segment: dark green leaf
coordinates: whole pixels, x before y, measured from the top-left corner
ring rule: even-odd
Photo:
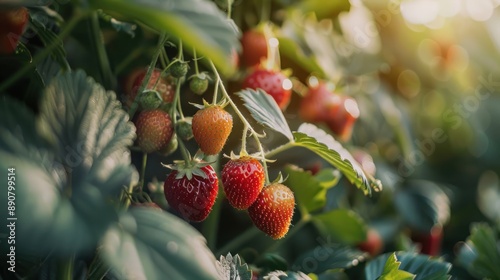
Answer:
[[[383,280],[411,280],[415,278],[415,275],[412,274],[403,270],[400,270],[400,265],[402,264],[398,261],[395,253],[389,255],[385,264],[382,275],[381,274],[379,278],[376,279]]]
[[[500,268],[498,265],[500,262],[500,249],[498,245],[497,232],[486,224],[480,223],[482,224],[474,224],[471,229],[471,234],[464,246],[468,246],[471,252],[469,260],[473,258],[472,265],[468,268],[471,272],[484,278],[493,279],[500,279]],[[460,253],[464,255],[464,252]]]
[[[364,222],[358,214],[351,210],[343,209],[338,209],[332,211],[313,216],[313,221],[324,236],[330,236],[335,241],[348,244],[356,244],[366,240],[367,232],[367,228]]]
[[[217,261],[217,268],[219,272],[220,279],[226,279],[230,280],[234,279],[247,280],[252,280],[252,271],[248,267],[247,263],[243,263],[240,257],[237,253],[234,257],[229,253],[225,256],[227,257],[221,256],[219,261]]]
[[[256,90],[250,89],[245,89],[236,93],[244,102],[245,107],[249,110],[253,118],[258,122],[282,134],[290,140],[292,140],[293,136],[286,120],[276,102],[271,96],[260,89]]]
[[[206,246],[205,239],[197,231],[182,220],[166,212],[143,208],[136,208],[120,216],[120,223],[109,228],[102,241],[102,255],[104,259],[111,267],[111,272],[120,279],[219,279],[214,256]]]
[[[31,26],[37,34],[45,46],[48,46],[54,43],[57,43],[57,47],[53,49],[51,53],[51,57],[65,70],[69,70],[69,65],[66,59],[66,53],[64,48],[63,43],[60,39],[52,30],[48,29],[42,21],[47,19],[47,17],[40,18],[36,16],[42,13],[36,13],[31,16]]]
[[[161,32],[164,31],[177,38],[181,39],[187,50],[196,49],[198,54],[212,60],[219,70],[226,74],[228,74],[234,71],[232,64],[228,63],[234,49],[238,49],[238,34],[234,32],[231,22],[227,18],[216,6],[213,2],[201,0],[93,0],[89,1],[94,8],[101,9],[112,16],[116,14],[140,21]]]
[[[314,273],[318,274],[333,269],[347,269],[357,265],[365,260],[368,254],[346,245],[334,243],[325,243],[309,251],[304,253],[297,258],[292,266],[292,269],[302,271],[306,273]]]
[[[312,55],[310,53],[309,55],[304,52],[298,42],[297,42],[292,38],[282,36],[278,37],[280,54],[289,59],[293,61],[309,72],[318,75],[324,76],[323,70],[318,64]]]
[[[298,204],[301,206],[300,209],[309,213],[320,209],[326,205],[326,195],[328,188],[332,186],[331,182],[336,179],[335,178],[328,176],[334,174],[332,169],[325,169],[325,172],[320,175],[322,177],[314,176],[309,172],[307,172],[294,166],[290,165],[286,167],[286,175],[288,173],[287,184],[293,191]]]
[[[318,275],[310,274],[309,275],[312,279],[323,280],[349,280],[349,278],[347,274],[341,269],[336,269],[332,270],[329,270],[325,272]],[[314,278],[315,275],[317,278]]]
[[[362,169],[349,152],[338,142],[330,135],[324,131],[311,124],[305,123],[300,126],[297,132],[294,132],[295,146],[303,147],[312,151],[324,159],[342,172],[350,182],[363,191],[367,195],[371,195],[372,189],[376,191],[380,191],[382,187],[380,181],[375,179],[370,176],[365,174]]]
[[[265,253],[262,257],[261,256],[255,264],[260,270],[261,268],[260,274],[266,274],[269,272],[277,270],[285,271],[288,270],[288,264],[287,260],[280,256],[280,255],[272,253]]]
[[[450,278],[448,274],[451,268],[451,264],[438,259],[433,259],[426,255],[421,255],[413,253],[401,252],[396,252],[396,258],[401,264],[398,268],[415,275],[415,280],[446,280]],[[392,253],[388,253],[379,256],[375,259],[369,262],[365,268],[365,279],[376,279],[383,274],[386,263]]]
[[[395,205],[399,212],[403,217],[406,223],[411,227],[424,232],[430,232],[433,226],[440,224],[442,225],[446,223],[450,215],[450,202],[445,192],[439,188],[436,184],[429,181],[417,180],[419,181],[411,181],[403,188],[396,193],[394,201]]]

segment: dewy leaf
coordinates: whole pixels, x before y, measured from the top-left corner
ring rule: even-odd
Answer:
[[[238,35],[234,30],[231,24],[213,2],[204,0],[90,0],[92,8],[101,9],[108,14],[113,15],[119,14],[118,18],[128,17],[142,22],[161,32],[164,31],[173,36],[182,40],[186,50],[190,50],[196,48],[198,55],[203,56],[213,61],[213,62],[222,73],[229,74],[234,71],[232,64],[228,63],[234,50],[239,48]]]
[[[166,212],[143,208],[136,208],[121,216],[119,224],[109,228],[102,241],[102,257],[111,267],[111,271],[118,279],[219,279],[215,257],[207,247],[205,239],[197,231],[184,221]]]
[[[316,226],[324,236],[331,236],[332,240],[348,244],[356,244],[365,240],[367,235],[367,229],[366,225],[360,216],[351,210],[343,209],[338,209],[313,216],[313,221]]]
[[[396,192],[394,202],[396,207],[401,214],[406,223],[413,228],[417,229],[424,232],[429,232],[436,224],[444,225],[450,217],[450,204],[449,199],[445,192],[438,187],[435,183],[429,181],[419,180],[414,180],[412,181],[408,181],[404,188],[402,188]]]
[[[279,108],[275,100],[271,96],[260,89],[256,90],[250,89],[245,89],[236,93],[244,102],[245,107],[249,110],[253,118],[258,122],[282,134],[290,140],[293,140],[293,135],[283,114]]]
[[[402,264],[398,261],[395,253],[391,253],[387,259],[387,260],[383,269],[383,273],[376,279],[383,280],[411,280],[415,278],[415,275],[403,270],[400,270],[400,265]]]
[[[500,268],[498,265],[500,262],[500,249],[498,245],[497,232],[486,224],[481,223],[472,225],[471,234],[466,243],[476,254],[474,259],[470,268],[473,272],[483,278],[492,279],[500,279]]]
[[[330,135],[324,131],[311,124],[305,123],[300,126],[297,132],[294,132],[295,146],[303,147],[308,149],[315,153],[331,164],[342,172],[350,182],[363,191],[365,195],[371,195],[372,190],[379,191],[383,188],[382,187],[380,180],[377,180],[370,176],[365,174],[362,169],[349,152],[338,142]]]
[[[242,264],[242,261],[239,255],[232,256],[229,252],[225,257],[220,255],[220,261],[217,261],[217,267],[219,272],[219,276],[221,280],[226,280],[224,279],[230,280],[234,279],[245,280],[252,280],[252,271],[248,267],[246,263]]]
[[[451,264],[438,259],[434,259],[429,256],[412,253],[402,252],[397,252],[396,255],[397,260],[401,263],[399,269],[415,275],[415,280],[448,280],[452,276],[448,275],[451,268]],[[388,253],[381,255],[369,262],[365,267],[365,279],[376,279],[383,274],[388,258],[394,253]],[[392,279],[391,277],[386,279]]]
[[[343,244],[326,242],[309,251],[304,253],[297,258],[291,268],[298,271],[302,271],[305,273],[314,273],[318,274],[333,269],[347,269],[356,266],[367,259],[368,254],[359,250]]]

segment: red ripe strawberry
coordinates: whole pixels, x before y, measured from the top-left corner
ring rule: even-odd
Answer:
[[[189,173],[183,173],[182,171],[174,170],[168,176],[164,184],[164,191],[166,199],[171,207],[180,213],[183,218],[190,221],[199,222],[204,220],[209,214],[215,202],[218,192],[218,179],[215,171],[209,164],[200,168],[196,168],[187,172]]]
[[[160,69],[155,68],[152,73],[148,83],[145,89],[153,89],[159,92],[159,93],[162,98],[163,102],[167,103],[171,103],[173,101],[175,94],[175,83],[173,77],[170,76],[166,77],[162,77]],[[126,84],[125,93],[125,101],[126,106],[130,107],[133,103],[138,93],[138,91],[147,73],[147,69],[141,69],[141,72],[133,72],[130,77],[134,79],[130,89]]]
[[[411,237],[413,241],[421,245],[421,253],[433,256],[438,256],[441,250],[441,245],[443,237],[443,230],[441,226],[434,226],[430,231],[425,233],[418,231],[413,231]]]
[[[200,148],[205,154],[210,155],[218,154],[222,149],[232,129],[233,123],[232,116],[220,106],[214,105],[216,106],[209,106],[196,112],[192,120],[192,128],[194,137]]]
[[[256,200],[264,185],[265,179],[263,165],[257,159],[247,156],[245,156],[238,159],[231,159],[224,167],[222,171],[222,180],[224,191],[229,202],[235,208],[242,210],[247,209]]]
[[[246,66],[251,67],[260,64],[262,59],[267,58],[268,52],[267,42],[264,34],[258,30],[252,29],[243,33],[241,40],[242,48],[242,59]]]
[[[334,104],[328,108],[328,114],[326,122],[329,127],[335,134],[339,136],[341,140],[346,141],[350,139],[352,132],[354,124],[359,117],[360,113],[357,102],[353,98],[345,96],[342,96],[340,104]]]
[[[255,226],[268,235],[275,239],[279,239],[285,236],[289,229],[294,210],[295,202],[293,193],[289,188],[282,184],[278,183],[273,183],[263,189],[256,200],[248,209],[249,215]]]
[[[17,46],[21,36],[24,32],[27,24],[28,23],[29,13],[28,9],[24,7],[18,8],[6,9],[0,8],[0,54],[10,54],[14,52]]]
[[[251,74],[246,77],[243,83],[243,88],[247,88],[256,89],[260,88],[273,97],[279,107],[283,110],[288,104],[290,100],[291,96],[291,92],[292,84],[290,80],[281,72],[259,68],[254,70]]]
[[[384,245],[381,237],[378,231],[373,228],[369,228],[367,232],[367,237],[365,241],[357,245],[358,248],[363,251],[369,253],[369,255],[373,257],[381,253]]]
[[[150,111],[144,111],[139,114],[135,123],[136,126],[137,142],[142,151],[149,153],[162,150],[168,146],[173,134],[173,125],[169,114],[161,110],[154,110]]]
[[[321,81],[318,85],[310,87],[309,88],[304,98],[300,101],[299,114],[302,119],[307,122],[311,122],[315,123],[325,121],[327,118],[327,108],[339,105],[341,100],[340,96],[335,94],[329,89],[327,84]]]

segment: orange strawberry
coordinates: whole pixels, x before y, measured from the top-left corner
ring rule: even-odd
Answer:
[[[136,121],[135,121],[137,138],[137,142],[142,151],[148,153],[159,151],[166,148],[171,140],[173,133],[173,126],[172,121],[168,113],[157,109],[158,110],[144,111],[139,114]]]
[[[216,105],[207,105],[209,106],[200,110],[193,116],[192,123],[192,128],[194,137],[200,148],[206,155],[214,155],[219,153],[222,149],[232,129],[233,123],[232,116],[220,106]]]

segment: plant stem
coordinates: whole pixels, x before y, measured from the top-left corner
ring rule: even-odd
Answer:
[[[285,144],[277,147],[274,149],[267,152],[266,153],[266,158],[270,158],[274,156],[291,148],[295,147],[295,146],[294,142],[289,142]]]
[[[210,62],[211,66],[216,77],[216,84],[220,84],[223,95],[228,101],[231,106],[239,118],[243,123],[244,126],[248,128],[257,144],[260,153],[262,158],[262,162],[264,169],[266,181],[266,186],[270,182],[267,167],[267,163],[265,157],[266,156],[262,145],[258,137],[258,134],[253,128],[240,111],[236,105],[232,100],[226,90],[223,84],[222,84],[220,76],[215,66],[211,60]]]
[[[65,280],[69,280],[73,279],[73,275],[74,261],[75,257],[73,253],[69,258],[60,261],[58,265],[58,275],[57,279]]]
[[[217,244],[218,227],[220,219],[220,215],[222,207],[222,203],[224,199],[224,193],[221,191],[218,191],[218,196],[210,214],[207,218],[203,225],[202,232],[207,241],[207,245],[212,251],[215,250]],[[220,190],[220,183],[219,185],[219,190]],[[219,160],[219,157],[216,159]]]
[[[16,72],[6,80],[0,85],[0,92],[4,92],[7,88],[13,84],[19,79],[24,76],[34,67],[41,61],[46,57],[59,45],[61,41],[69,35],[78,22],[88,16],[90,12],[77,12],[68,22],[66,26],[62,30],[58,36],[60,40],[54,40],[32,59],[31,63],[24,65],[20,70]]]
[[[242,246],[243,244],[256,237],[260,232],[255,226],[252,226],[244,232],[233,239],[228,243],[218,250],[216,251],[215,256],[224,255],[228,252],[234,251],[238,248]]]
[[[97,55],[97,59],[100,66],[99,69],[101,77],[101,82],[104,87],[108,89],[114,89],[116,85],[116,81],[112,72],[107,53],[104,45],[104,41],[102,35],[99,24],[99,20],[98,11],[93,11],[89,19],[89,25],[91,36],[91,42],[95,51]]]
[[[177,136],[178,137],[178,141],[179,147],[181,151],[182,156],[186,164],[186,168],[187,167],[191,166],[191,157],[181,138]]]
[[[193,48],[193,58],[195,67],[195,71],[196,75],[199,75],[198,58],[197,57],[196,50],[197,49]]]
[[[145,178],[145,174],[147,163],[147,157],[148,157],[147,153],[143,152],[142,162],[141,169],[139,184],[140,192],[142,192],[144,184]]]
[[[156,65],[158,59],[162,49],[164,46],[166,39],[166,37],[165,32],[162,32],[160,36],[158,44],[157,49],[150,64],[146,74],[141,85],[138,90],[138,93],[135,98],[128,112],[130,119],[133,117],[137,109],[139,104],[138,103],[139,97],[146,87],[149,82],[149,80],[151,77]]]
[[[122,73],[128,65],[129,64],[135,59],[138,57],[144,52],[144,48],[140,47],[133,50],[123,59],[121,61],[115,68],[115,74],[118,75]]]

